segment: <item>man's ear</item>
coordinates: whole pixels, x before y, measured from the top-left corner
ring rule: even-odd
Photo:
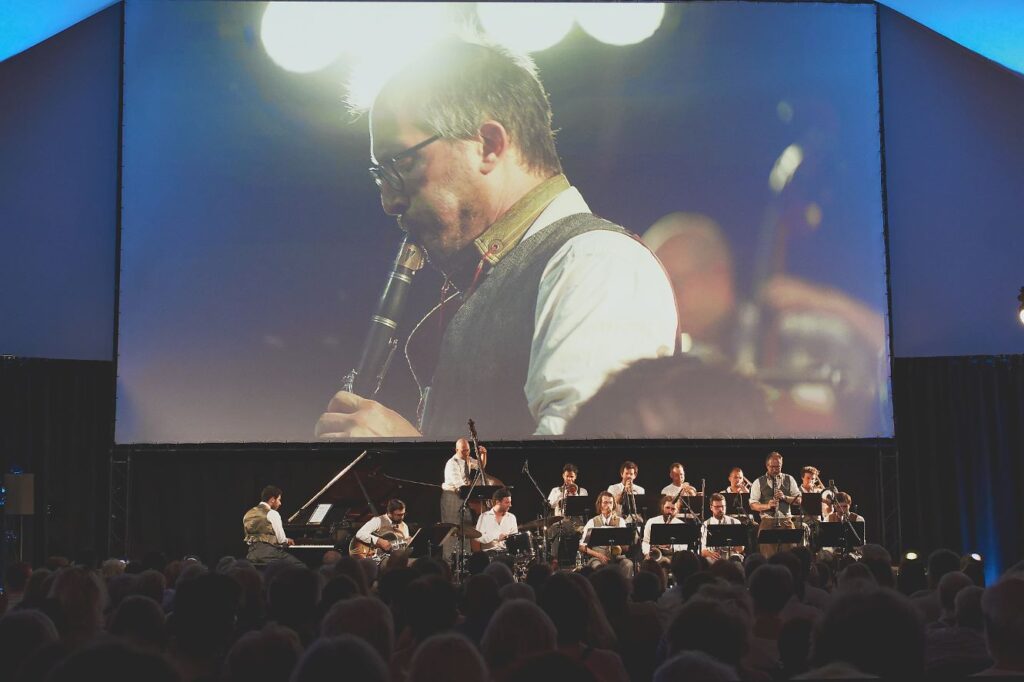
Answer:
[[[495,169],[510,149],[510,139],[507,131],[501,123],[488,119],[481,124],[478,131],[481,141],[481,171],[486,174]]]

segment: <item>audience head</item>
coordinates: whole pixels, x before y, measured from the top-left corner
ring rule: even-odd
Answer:
[[[645,570],[641,570],[633,577],[633,584],[632,597],[634,602],[655,602],[661,595],[663,591],[662,581],[657,574]]]
[[[959,591],[956,595],[954,602],[954,618],[957,626],[981,632],[985,628],[981,606],[981,600],[985,589],[976,585],[971,585]]]
[[[356,636],[368,642],[381,656],[384,660],[389,660],[392,654],[395,636],[393,617],[390,610],[378,599],[370,597],[354,597],[334,604],[322,621],[320,631],[322,637],[335,637],[347,634]]]
[[[953,618],[955,611],[955,599],[957,594],[963,589],[973,585],[973,581],[965,574],[959,571],[953,571],[945,574],[939,582],[938,589],[939,599],[942,610],[942,614],[944,618]]]
[[[960,570],[960,556],[948,549],[937,549],[929,555],[927,563],[927,576],[929,589],[937,589],[942,577],[947,573]]]
[[[583,663],[559,651],[549,651],[529,655],[515,663],[505,678],[505,682],[535,682],[539,680],[557,680],[557,682],[596,682],[594,675],[587,669]]]
[[[51,603],[57,610],[56,624],[63,640],[78,644],[87,641],[97,634],[103,626],[103,616],[107,601],[107,593],[104,585],[97,574],[87,569],[79,567],[61,569],[56,573],[48,595]]]
[[[302,656],[291,677],[291,682],[332,682],[339,679],[343,671],[345,679],[359,680],[361,682],[388,682],[390,678],[387,666],[380,656],[369,644],[351,635],[344,635],[337,637],[319,639],[310,646]]]
[[[444,633],[429,637],[418,646],[412,658],[407,682],[448,682],[455,680],[462,682],[488,682],[489,678],[487,667],[477,648],[464,636],[453,633]]]
[[[701,565],[698,555],[690,551],[682,551],[674,553],[671,559],[670,564],[674,582],[677,586],[681,586],[689,576],[693,575],[701,570]]]
[[[890,679],[918,679],[924,673],[924,628],[919,614],[907,598],[892,590],[876,588],[868,591],[840,594],[836,596],[816,625],[812,640],[812,659],[817,666],[836,661],[846,662],[864,673]]]
[[[784,677],[789,678],[807,671],[810,658],[811,635],[814,623],[810,618],[802,617],[793,617],[783,623],[778,636],[777,644]]]
[[[897,589],[902,593],[908,596],[927,589],[928,583],[925,562],[915,555],[912,559],[904,556],[897,569]]]
[[[237,609],[240,603],[241,591],[237,583],[229,577],[213,573],[206,573],[180,583],[174,595],[174,610],[168,622],[168,629],[182,652],[197,656],[209,656],[217,654],[226,648],[233,636]]]
[[[842,569],[837,578],[837,590],[844,592],[855,592],[865,590],[872,590],[878,587],[877,582],[874,575],[868,567],[861,563],[857,562],[853,562]]]
[[[1014,576],[1003,578],[995,584],[985,589],[981,602],[987,645],[996,666],[1003,669],[1024,672],[1024,578]]]
[[[743,563],[743,567],[746,578],[748,581],[755,570],[761,566],[767,563],[767,559],[763,554],[756,552],[752,552],[746,556]]]
[[[668,628],[667,637],[670,655],[693,650],[704,652],[719,661],[735,668],[746,654],[749,646],[749,626],[746,618],[734,608],[721,602],[700,598],[696,598],[684,604],[677,614]]]
[[[658,668],[653,677],[653,682],[675,682],[679,680],[701,680],[705,682],[733,682],[741,679],[734,667],[727,665],[700,651],[686,651],[671,658]]]
[[[13,677],[24,662],[37,650],[47,644],[58,641],[58,632],[52,620],[42,612],[34,609],[15,610],[0,617],[0,665]]]
[[[556,628],[558,644],[563,645],[573,645],[581,643],[585,638],[588,615],[586,594],[567,573],[556,573],[548,580],[540,591],[537,603],[551,619]]]
[[[81,682],[85,680],[102,680],[106,682],[135,682],[142,680],[149,682],[176,682],[180,679],[178,674],[167,660],[156,654],[143,652],[123,642],[113,641],[102,641],[90,645],[72,654],[55,666],[47,678],[48,682]]]
[[[499,594],[503,602],[515,599],[520,599],[532,602],[536,602],[536,595],[534,589],[529,585],[525,583],[520,583],[515,582],[500,587]]]
[[[514,574],[510,568],[505,563],[498,561],[492,561],[483,569],[483,574],[491,577],[497,582],[499,589],[504,586],[515,582]]]
[[[458,615],[456,608],[457,594],[451,583],[439,576],[426,576],[417,579],[408,585],[399,604],[399,609],[405,622],[409,626],[415,641],[420,642],[430,636],[450,629],[455,625]]]
[[[159,653],[164,649],[167,636],[165,615],[161,605],[148,596],[140,595],[130,595],[123,599],[111,616],[108,628],[109,634],[120,637],[141,648]]]
[[[793,581],[791,571],[783,566],[767,564],[759,567],[750,575],[749,588],[756,614],[777,615],[794,594]]]
[[[302,653],[302,648],[297,633],[287,628],[275,625],[267,625],[262,630],[245,633],[233,645],[226,658],[221,676],[222,682],[278,682],[288,680]]]
[[[480,648],[493,676],[499,676],[503,671],[507,672],[516,661],[529,654],[554,650],[556,645],[556,631],[553,623],[540,607],[531,602],[523,600],[513,600],[504,603],[491,619],[483,635]]]

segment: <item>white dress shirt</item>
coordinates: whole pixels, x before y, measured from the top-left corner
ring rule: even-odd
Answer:
[[[481,533],[479,541],[485,550],[498,549],[505,549],[505,541],[497,538],[502,534],[509,535],[516,534],[518,530],[516,516],[510,512],[506,512],[499,523],[493,508],[480,515],[475,528]]]
[[[356,535],[357,539],[366,544],[375,547],[377,539],[373,536],[380,530],[382,523],[382,516],[375,516],[365,523],[359,530]],[[409,537],[409,531],[407,525],[403,522],[394,526],[395,532],[407,538]]]
[[[670,483],[661,490],[661,494],[674,496],[678,495],[683,486],[678,486],[673,483]],[[695,489],[696,491],[696,488],[687,482],[683,481],[684,486]]]
[[[444,479],[441,488],[446,491],[457,492],[461,486],[469,485],[470,481],[465,474],[465,467],[466,461],[457,455],[453,455],[446,463],[444,471]],[[479,461],[471,458],[468,463],[470,470],[475,470],[479,468]]]
[[[713,515],[707,518],[702,525],[701,532],[701,538],[702,546],[706,548],[707,546],[707,529],[709,525],[736,525],[741,523],[739,520],[727,514],[724,514],[721,520],[715,518]]]
[[[548,502],[554,510],[555,515],[564,516],[564,511],[562,503],[563,497],[563,486],[557,486],[552,489],[548,497]],[[576,496],[585,497],[589,495],[587,491],[584,487],[577,486],[579,491],[574,495],[566,495],[566,497],[572,497]]]
[[[267,508],[267,518],[270,522],[273,528],[278,544],[287,544],[287,538],[284,531],[281,518],[279,512],[271,508],[270,505],[265,502],[260,502],[260,505]]]
[[[664,525],[665,523],[664,516],[660,515],[655,517],[650,518],[646,521],[643,533],[642,546],[643,555],[645,556],[650,552],[651,546],[651,526],[659,524]],[[687,549],[686,544],[676,544],[671,546],[673,552]],[[685,522],[673,515],[668,523],[673,524],[681,524]]]
[[[550,259],[541,276],[535,310],[535,329],[524,390],[531,415],[538,421],[534,435],[561,435],[579,407],[596,393],[609,375],[640,359],[671,355],[674,351],[678,325],[674,292],[662,265],[640,241],[619,233],[597,229],[569,239]],[[592,212],[577,189],[572,187],[563,191],[543,211],[524,236],[524,240],[568,215]]]

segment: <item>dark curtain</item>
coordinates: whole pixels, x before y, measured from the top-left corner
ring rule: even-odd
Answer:
[[[902,532],[906,548],[926,551],[945,546],[962,553],[977,552],[984,556],[989,581],[1024,556],[1024,509],[1017,499],[1024,487],[1024,355],[1011,356],[904,358],[895,360],[893,370],[895,416],[900,458]]]
[[[35,359],[0,357],[0,469],[5,473],[15,467],[35,475],[35,514],[30,517],[5,519],[6,528],[24,532],[25,558],[38,566],[46,556],[54,554],[68,555],[87,561],[105,554],[108,475],[108,461],[112,439],[114,370],[112,362]]]

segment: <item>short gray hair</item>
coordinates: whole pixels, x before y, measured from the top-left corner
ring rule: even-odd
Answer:
[[[512,143],[521,153],[524,164],[532,171],[553,175],[562,172],[556,149],[550,102],[531,58],[499,45],[450,39],[429,50],[390,80],[376,97],[374,108],[408,111],[427,131],[447,139],[469,139],[476,135],[479,125],[489,118],[501,123],[509,134]]]

